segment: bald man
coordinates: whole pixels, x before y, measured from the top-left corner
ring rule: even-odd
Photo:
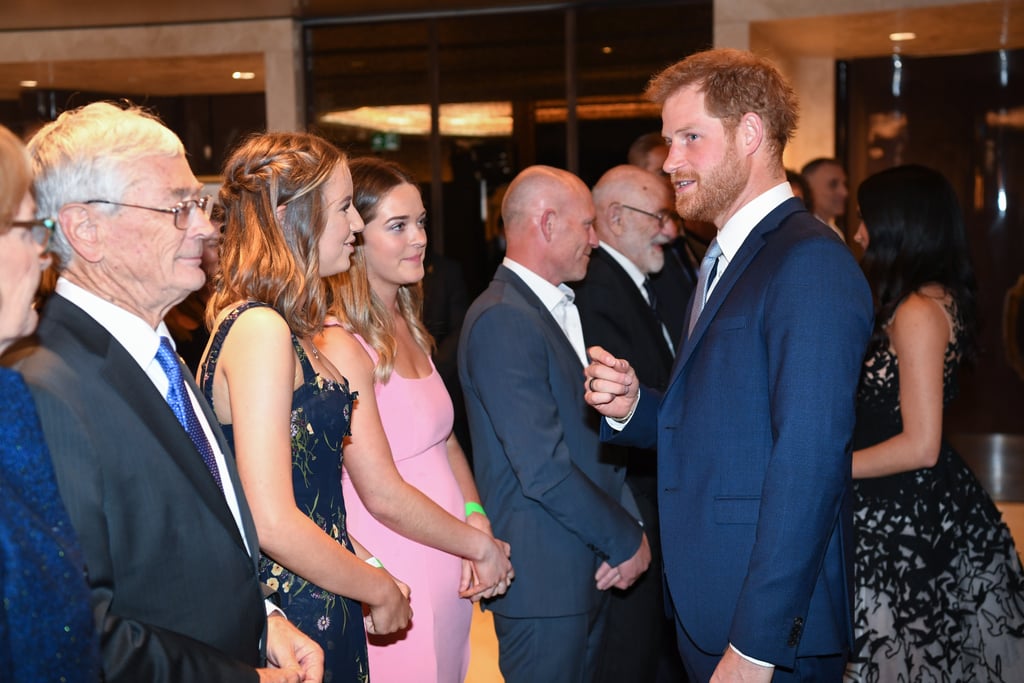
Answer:
[[[587,347],[598,345],[618,357],[629,359],[641,383],[663,391],[669,380],[675,347],[657,309],[661,306],[649,280],[675,256],[662,252],[668,239],[662,225],[672,221],[674,198],[662,176],[625,164],[608,170],[598,181],[592,191],[596,212],[595,228],[600,246],[592,251],[586,278],[574,286]],[[636,501],[651,545],[652,561],[648,572],[626,591],[612,590],[606,629],[595,683],[674,681],[686,680],[675,644],[674,625],[666,616],[661,574],[661,556],[657,502],[657,455],[655,450],[606,445],[601,460],[626,467],[626,482]],[[673,303],[684,310],[691,288],[685,289]]]
[[[516,582],[506,595],[486,602],[493,613],[499,644],[499,665],[506,683],[583,683],[592,681],[610,588],[626,589],[648,568],[650,549],[621,468],[601,462],[596,420],[583,399],[584,340],[572,290],[563,284],[584,278],[592,249],[597,245],[590,191],[576,176],[553,167],[527,167],[511,184],[501,206],[507,241],[506,256],[488,289],[469,307],[459,345],[459,368],[472,436],[476,481],[495,533],[516,547]]]

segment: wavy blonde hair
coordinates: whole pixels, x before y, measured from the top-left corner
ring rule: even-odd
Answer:
[[[283,317],[294,334],[307,337],[321,329],[330,301],[327,289],[319,273],[318,243],[326,224],[324,188],[334,171],[346,163],[345,155],[325,139],[308,133],[262,133],[248,138],[231,156],[225,166],[225,179],[219,197],[225,217],[219,276],[206,310],[207,324],[211,327],[222,309],[237,300],[255,300],[269,304]]]
[[[349,270],[325,279],[333,300],[331,313],[337,316],[343,327],[350,332],[359,334],[379,356],[374,371],[375,382],[387,383],[394,369],[397,344],[394,319],[383,301],[373,292],[368,280],[363,235],[359,234]],[[377,217],[380,202],[395,188],[404,184],[416,186],[414,178],[398,164],[377,158],[368,157],[353,160],[350,164],[354,188],[354,204],[365,224],[369,224]],[[408,326],[417,345],[429,356],[434,350],[434,341],[421,320],[423,300],[422,283],[399,286],[397,301],[398,311]]]

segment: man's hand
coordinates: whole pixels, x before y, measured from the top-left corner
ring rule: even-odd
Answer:
[[[321,683],[324,673],[324,656],[321,647],[279,614],[272,614],[267,618],[267,655],[269,667],[257,670],[261,683]]]
[[[622,419],[629,415],[635,405],[639,390],[639,384],[635,371],[627,361],[615,357],[599,346],[591,346],[588,351],[591,362],[585,370],[585,400],[601,414],[614,419]]]
[[[731,647],[727,647],[723,656],[710,679],[710,683],[770,683],[774,673],[774,666],[760,666],[742,657]]]
[[[615,567],[609,566],[607,562],[603,562],[595,575],[595,579],[598,590],[606,590],[612,587],[624,590],[633,584],[647,569],[651,560],[651,553],[646,534],[642,534],[641,543],[636,552],[632,557]]]

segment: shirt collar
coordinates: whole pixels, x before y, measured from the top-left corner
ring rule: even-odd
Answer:
[[[557,287],[521,264],[505,256],[502,264],[519,276],[531,291],[538,297],[548,310],[552,312],[566,299],[571,303],[574,299],[574,291],[562,282]]]
[[[80,308],[113,336],[129,353],[141,368],[145,369],[153,361],[162,336],[172,339],[168,329],[162,320],[155,330],[145,321],[134,314],[102,298],[64,278],[60,277],[57,282],[55,292]]]
[[[794,196],[791,187],[788,182],[784,181],[759,195],[738,210],[718,232],[716,239],[727,262],[732,260],[742,244],[753,229],[773,210],[785,201]]]

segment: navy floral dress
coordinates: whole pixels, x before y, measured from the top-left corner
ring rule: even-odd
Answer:
[[[352,551],[346,527],[346,514],[341,485],[342,441],[350,432],[351,411],[356,394],[349,391],[347,382],[339,383],[325,379],[316,373],[297,338],[292,334],[292,341],[303,371],[304,383],[294,392],[291,413],[292,481],[296,505],[332,538]],[[284,611],[290,621],[322,647],[325,655],[325,683],[368,682],[367,646],[360,602],[327,591],[295,574],[266,555],[260,555],[260,579],[277,591]],[[247,302],[229,313],[220,325],[201,369],[201,386],[208,401],[212,404],[213,378],[220,350],[231,327],[240,314],[252,307],[267,305],[259,302]],[[229,443],[234,447],[232,425],[221,425]]]

